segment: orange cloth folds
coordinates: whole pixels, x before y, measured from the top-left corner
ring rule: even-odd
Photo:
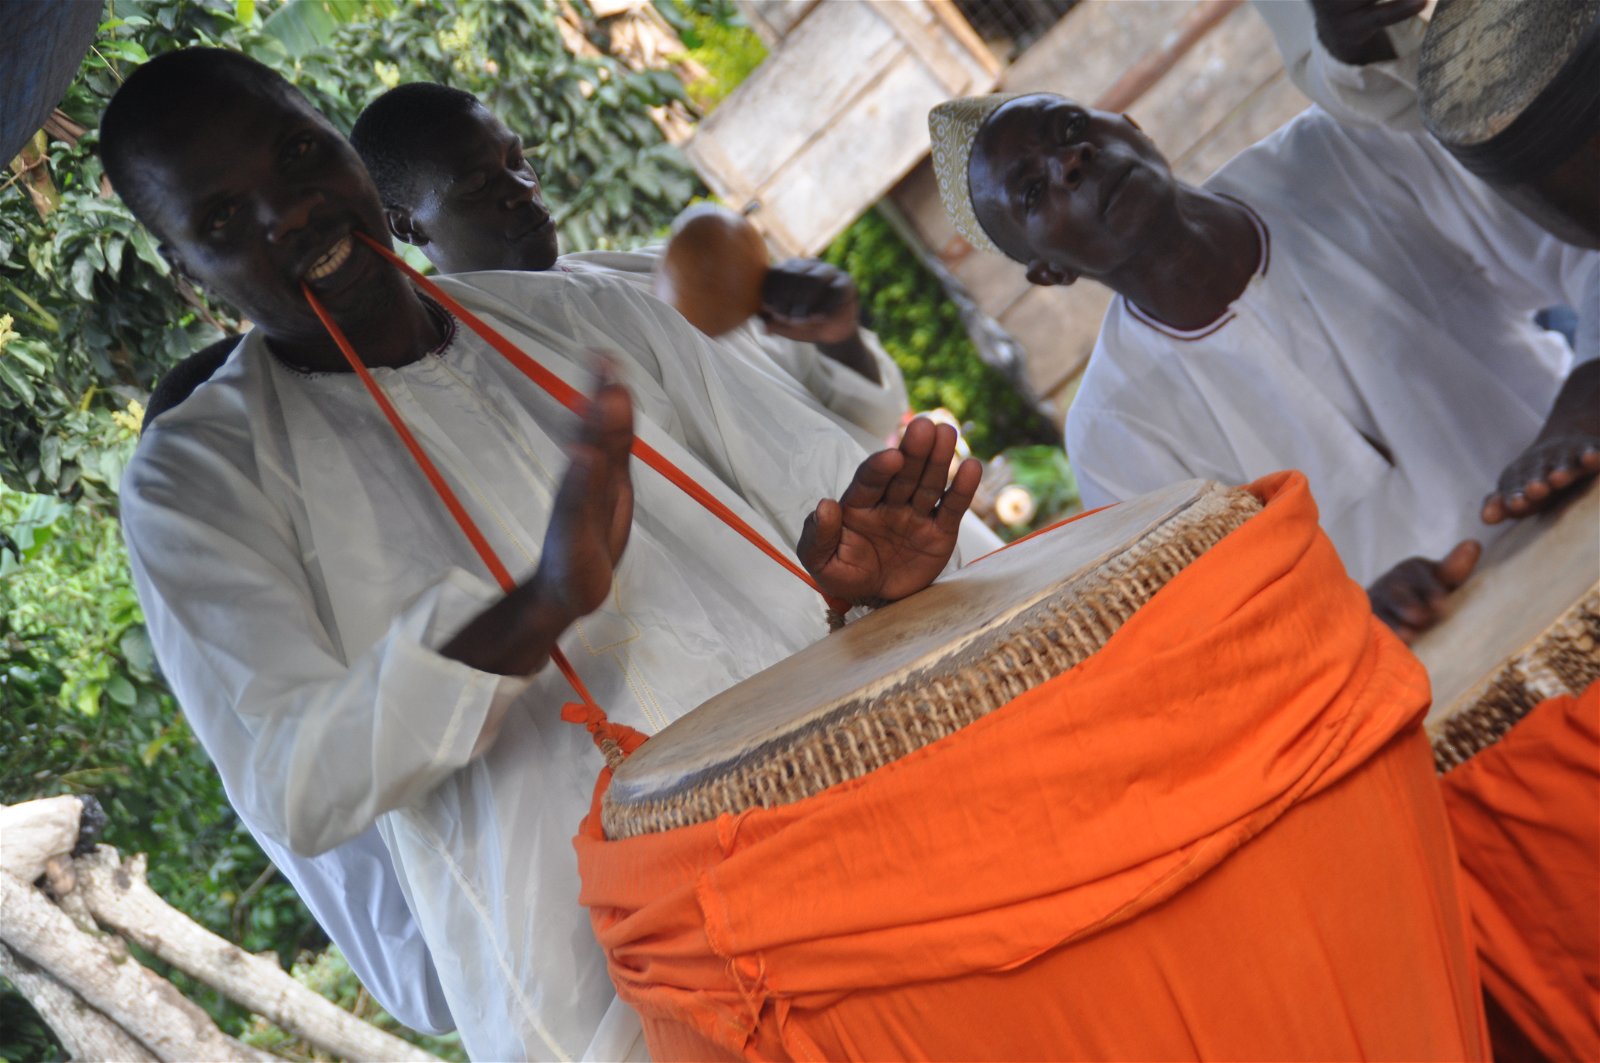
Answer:
[[[1554,698],[1539,704],[1500,740],[1442,778],[1445,802],[1462,865],[1463,891],[1472,914],[1485,986],[1533,1045],[1552,1059],[1600,1060],[1600,683],[1591,684],[1579,697]]]
[[[641,1012],[657,1056],[705,1054],[707,1042],[743,1058],[1113,1055],[1128,1057],[1405,1055],[1411,1058],[1480,1057],[1482,1017],[1430,758],[1417,726],[1429,698],[1422,668],[1372,616],[1364,591],[1345,576],[1300,474],[1276,474],[1253,485],[1267,507],[1179,575],[1088,661],[959,732],[872,774],[791,805],[615,843],[602,839],[597,804],[576,839],[585,903],[621,996]],[[1325,919],[1310,918],[1325,887],[1336,900]],[[1107,939],[1132,933],[1135,941],[1104,953]],[[1267,951],[1280,957],[1271,970],[1251,966]],[[1265,831],[1275,845],[1247,845]]]

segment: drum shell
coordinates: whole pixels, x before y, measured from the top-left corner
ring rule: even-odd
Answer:
[[[857,1058],[1129,1056],[1297,1056],[1482,1057],[1481,1012],[1436,789],[1418,729],[1427,689],[1416,662],[1380,627],[1322,535],[1302,479],[1289,475],[1258,485],[1268,509],[1174,579],[1090,661],[890,766],[797,803],[608,843],[594,811],[577,841],[584,895],[621,996],[642,1013],[657,1058]],[[1254,974],[1240,1007],[1213,1008],[1221,969]],[[1115,978],[1095,973],[1111,955],[1141,956]],[[1135,936],[1143,951],[1099,951],[1111,935]]]

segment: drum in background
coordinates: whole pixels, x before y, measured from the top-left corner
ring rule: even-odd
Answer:
[[[1433,686],[1434,703],[1426,722],[1440,772],[1448,772],[1499,740],[1537,705],[1549,698],[1580,694],[1600,677],[1600,485],[1599,481],[1559,509],[1522,520],[1488,548],[1473,578],[1452,596],[1447,617],[1417,639],[1412,649],[1427,667]]]
[[[620,996],[640,1013],[654,1059],[1105,1058],[1480,1058],[1479,999],[1449,841],[1421,723],[1427,690],[1419,665],[1378,623],[1319,527],[1303,476],[1282,473],[1246,491],[1191,481],[1124,503],[985,557],[911,598],[877,611],[713,699],[646,742],[598,786],[592,811],[575,840],[585,903]]]
[[[1413,647],[1432,677],[1435,701],[1427,722],[1476,937],[1485,989],[1504,1019],[1490,1024],[1497,1056],[1526,1054],[1526,1044],[1552,1059],[1600,1059],[1600,487],[1599,482],[1558,509],[1522,520],[1491,546],[1471,581],[1455,593],[1449,615]]]
[[[722,814],[789,804],[873,771],[961,728],[1089,657],[1178,572],[1262,508],[1250,493],[1196,480],[1117,506],[1116,515],[999,551],[934,584],[903,605],[877,611],[709,701],[653,738],[616,770],[604,800],[604,830],[613,839],[701,823]]]

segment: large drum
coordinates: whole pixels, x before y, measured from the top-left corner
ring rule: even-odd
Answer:
[[[601,784],[577,843],[585,901],[620,995],[640,1012],[655,1059],[1170,1058],[1480,1058],[1478,995],[1429,748],[1419,726],[1428,695],[1419,666],[1378,623],[1321,532],[1303,478],[1287,473],[1242,490],[1191,481],[1086,517],[981,560],[911,599],[878,611],[726,692],[647,742]]]
[[[1463,874],[1463,885],[1474,922],[1485,986],[1494,1003],[1541,1055],[1557,1059],[1600,1059],[1600,483],[1558,510],[1524,520],[1491,546],[1473,579],[1454,595],[1449,615],[1413,647],[1430,672],[1435,698],[1427,721]],[[1516,1054],[1516,1040],[1495,1027],[1497,1054]]]

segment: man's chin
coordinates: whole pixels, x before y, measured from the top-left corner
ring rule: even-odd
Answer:
[[[516,269],[523,271],[544,271],[553,267],[559,255],[559,247],[556,233],[553,226],[548,232],[537,232],[518,242],[515,248]]]

